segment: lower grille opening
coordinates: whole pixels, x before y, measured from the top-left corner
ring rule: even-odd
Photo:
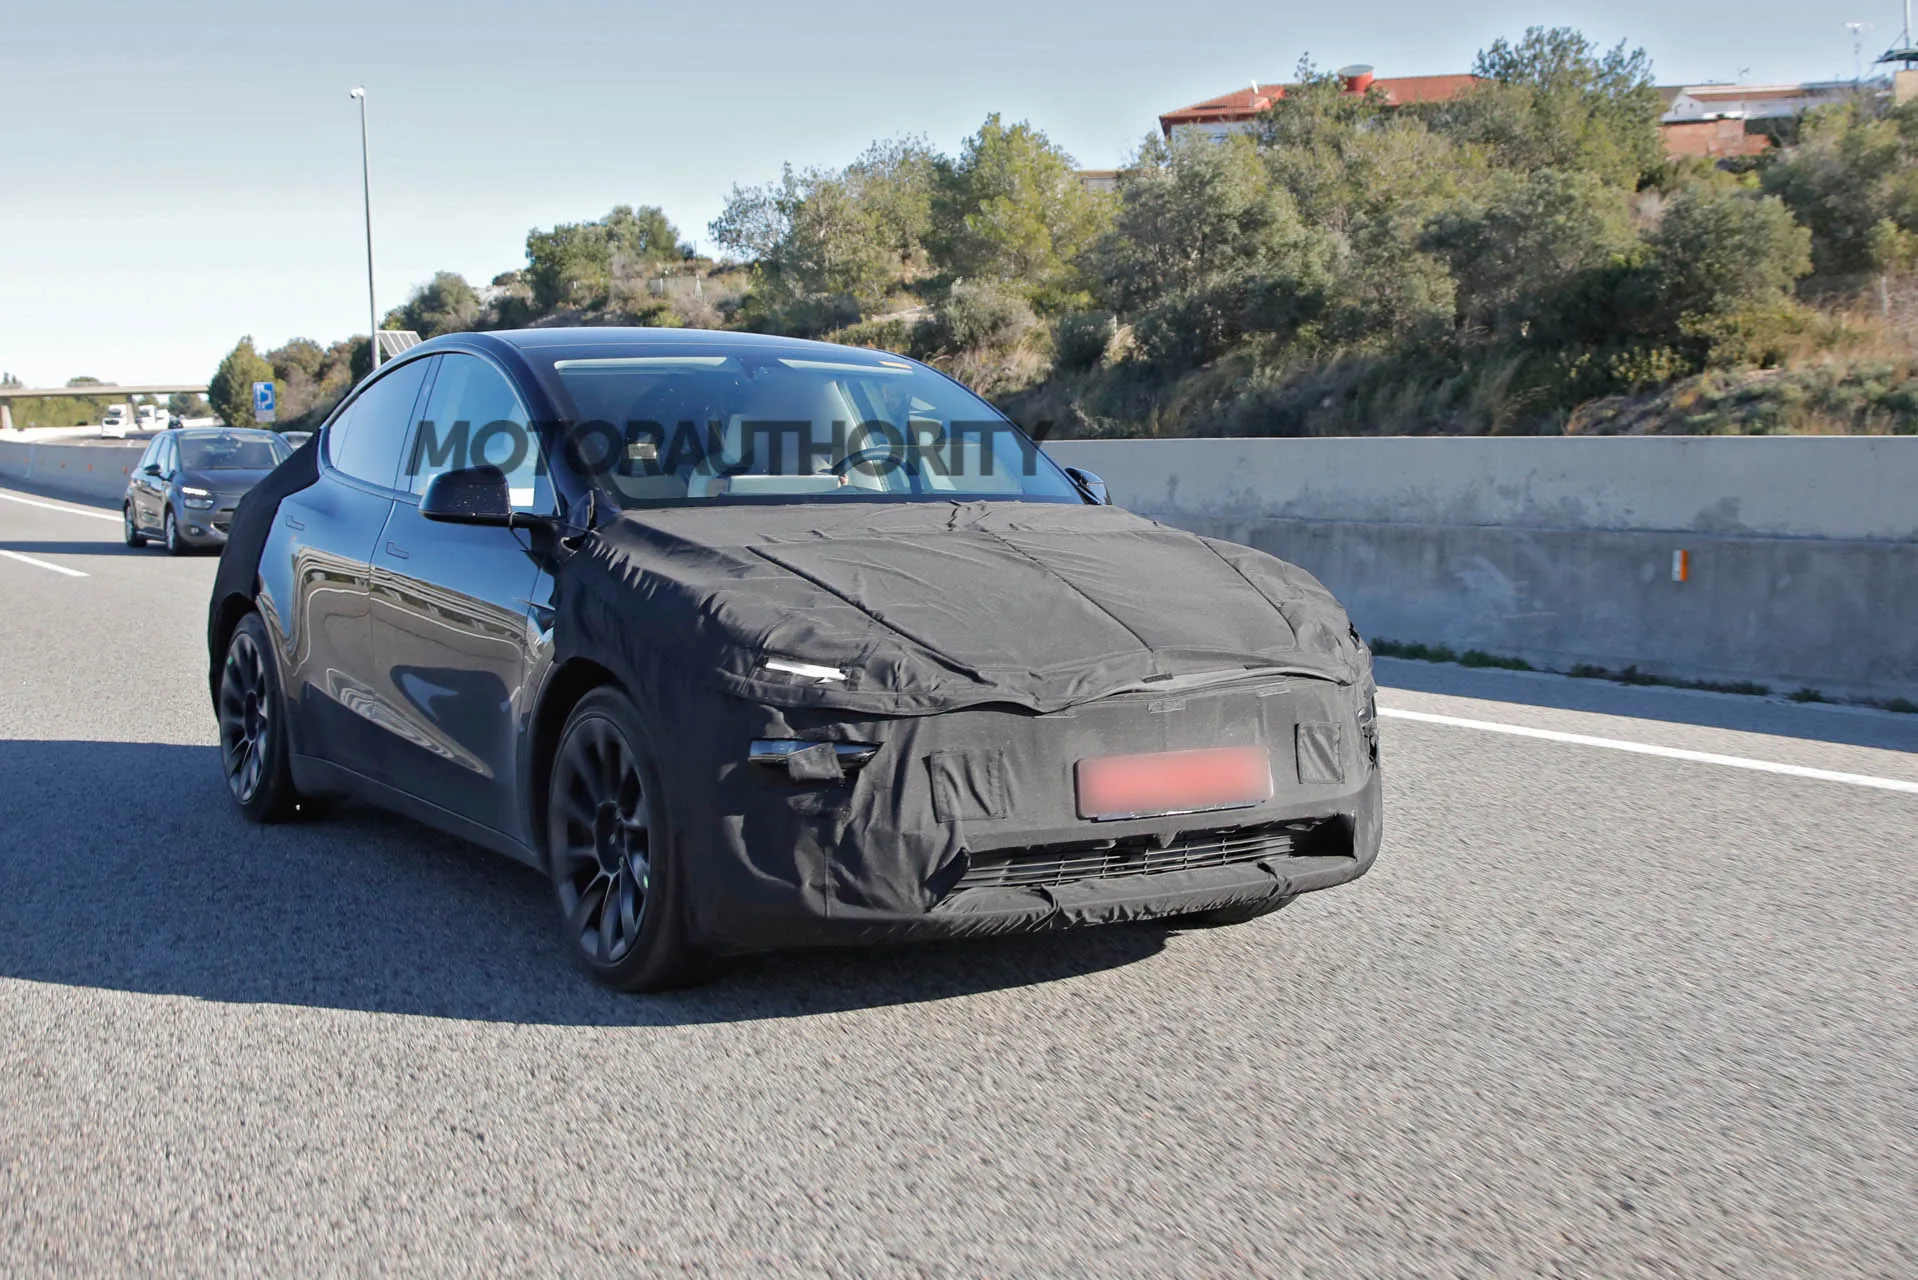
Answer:
[[[1335,852],[1333,836],[1340,823],[1337,818],[1275,824],[1261,827],[1185,834],[1161,848],[1151,836],[975,854],[954,889],[1051,887],[1087,880],[1169,873],[1257,862],[1267,858]]]

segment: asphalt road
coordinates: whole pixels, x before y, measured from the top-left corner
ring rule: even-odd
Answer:
[[[1386,720],[1387,846],[1372,876],[1245,927],[1196,933],[1133,927],[991,943],[760,959],[713,987],[664,998],[616,997],[574,975],[555,937],[545,885],[533,873],[406,824],[349,806],[321,825],[262,831],[241,824],[224,795],[204,685],[201,626],[215,561],[125,551],[108,519],[0,499],[0,1275],[444,1273],[779,1275],[1918,1275],[1918,793],[1454,724],[1459,719],[1918,784],[1918,718],[1382,662],[1384,708],[1441,718]]]

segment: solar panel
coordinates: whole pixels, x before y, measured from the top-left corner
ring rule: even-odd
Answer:
[[[422,340],[418,332],[406,331],[380,330],[378,336],[380,353],[382,362],[394,357],[419,344]]]

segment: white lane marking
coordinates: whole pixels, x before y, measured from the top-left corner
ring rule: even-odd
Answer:
[[[112,521],[118,523],[123,519],[121,515],[101,511],[85,509],[27,498],[7,493],[0,493],[0,499],[54,511]]]
[[[60,574],[77,578],[89,577],[87,573],[10,550],[0,549],[0,556]]]
[[[1382,707],[1377,710],[1380,717],[1467,728],[1572,745],[1587,746],[1665,758],[1913,794],[1918,794],[1918,782],[1847,773],[1741,757],[1487,721]]]

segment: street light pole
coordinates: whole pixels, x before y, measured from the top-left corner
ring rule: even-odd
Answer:
[[[1873,29],[1875,24],[1863,21],[1845,22],[1845,27],[1854,37],[1854,84],[1862,83],[1862,35]]]
[[[370,206],[370,166],[368,156],[366,113],[366,93],[364,87],[353,87],[349,95],[359,103],[362,147],[363,198],[366,242],[369,309],[369,339],[371,354],[371,367],[376,370],[382,361],[378,340],[378,315],[374,283],[373,241]]]

